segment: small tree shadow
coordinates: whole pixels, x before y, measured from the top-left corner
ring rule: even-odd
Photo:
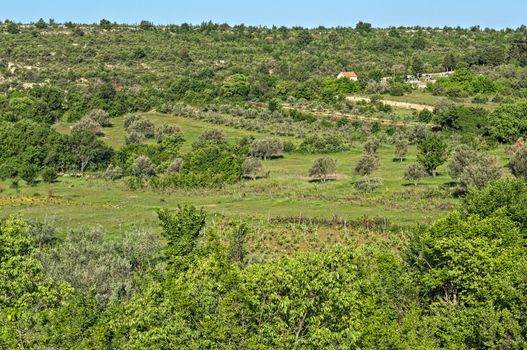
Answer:
[[[394,157],[396,158],[392,158],[392,162],[397,162],[402,163],[406,161],[407,159],[408,158],[404,157],[402,159],[398,157]]]
[[[326,179],[325,180],[325,181],[321,179],[311,179],[310,178],[309,183],[324,183],[333,182],[337,180],[336,178],[328,178]]]

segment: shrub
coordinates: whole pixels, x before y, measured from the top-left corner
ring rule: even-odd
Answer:
[[[509,162],[508,166],[514,176],[520,178],[527,180],[527,146],[524,146],[520,148],[514,153]]]
[[[296,149],[296,145],[291,141],[287,140],[283,142],[283,151],[286,152],[294,152]]]
[[[145,179],[155,175],[156,172],[154,163],[146,156],[139,156],[134,162],[131,169],[133,175],[136,176],[145,178]]]
[[[379,179],[370,179],[370,178],[366,176],[361,179],[355,182],[353,186],[359,192],[365,193],[366,192],[372,192],[382,186],[382,181]]]
[[[265,160],[271,157],[283,152],[283,148],[284,148],[283,144],[281,140],[277,138],[269,139],[258,140],[254,140],[250,148],[249,153],[252,157],[262,158]]]
[[[226,138],[224,133],[223,130],[219,129],[209,129],[202,133],[199,137],[199,141],[205,142],[220,143],[224,143],[226,142]]]
[[[426,171],[421,165],[417,164],[411,164],[406,170],[403,177],[404,180],[413,182],[416,186],[418,181],[419,181],[427,175]]]
[[[363,176],[371,174],[371,173],[379,167],[379,160],[376,156],[369,153],[365,154],[364,154],[362,158],[358,161],[354,170],[354,174]]]
[[[315,160],[309,172],[309,176],[324,182],[331,176],[335,174],[336,168],[336,161],[329,157],[323,157]]]
[[[181,132],[181,129],[175,125],[166,124],[162,124],[155,128],[155,137],[158,142],[162,141],[165,136],[177,134]]]
[[[149,120],[145,118],[141,117],[142,118],[137,119],[130,124],[126,129],[129,133],[130,132],[134,131],[143,135],[147,138],[153,138],[154,136],[155,131],[155,127],[153,123]]]
[[[129,115],[125,117],[124,121],[124,125],[125,129],[128,129],[132,124],[133,123],[138,120],[144,119],[144,117],[137,115]]]
[[[108,127],[112,126],[112,124],[109,118],[109,114],[105,111],[101,109],[95,109],[91,111],[83,118],[86,119],[90,119],[96,122],[101,126],[104,127]]]
[[[54,167],[44,167],[41,173],[43,181],[47,183],[51,183],[55,182],[58,176],[57,171]]]
[[[103,175],[103,178],[107,180],[113,181],[119,179],[123,177],[123,171],[121,167],[110,164],[105,171]]]
[[[478,159],[478,160],[467,165],[463,171],[460,180],[462,187],[466,189],[470,187],[482,188],[486,186],[491,182],[499,179],[502,175],[502,171],[500,166],[494,157],[482,157]]]
[[[260,175],[262,174],[263,170],[262,161],[258,158],[250,157],[245,159],[242,165],[242,173],[244,177],[248,177],[253,179],[254,180]]]
[[[36,184],[36,180],[38,173],[38,169],[35,165],[29,164],[24,164],[24,165],[20,167],[18,173],[21,179],[25,181],[30,185],[32,185]]]
[[[143,142],[144,140],[144,135],[138,132],[134,131],[129,131],[125,136],[125,142],[124,140],[125,145],[135,144],[139,144]]]
[[[381,143],[380,141],[381,140],[376,137],[370,137],[364,144],[364,150],[367,154],[371,154],[372,155],[377,153]]]
[[[74,132],[83,130],[90,131],[94,133],[99,136],[103,135],[102,129],[100,124],[94,120],[87,118],[83,118],[78,122],[71,127],[71,132],[73,133]]]
[[[182,158],[176,158],[170,163],[166,170],[166,173],[169,174],[174,174],[180,172],[182,166],[183,160]]]
[[[299,147],[299,151],[310,153],[330,153],[342,151],[349,149],[349,145],[344,142],[340,137],[336,135],[326,134],[316,134],[318,135],[307,136],[302,142]]]

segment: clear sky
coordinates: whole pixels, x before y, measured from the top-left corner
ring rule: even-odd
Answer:
[[[527,22],[527,0],[335,0],[226,0],[222,1],[204,0],[10,0],[5,0],[0,8],[0,16],[4,19],[26,22],[52,18],[60,22],[69,21],[87,23],[98,22],[102,17],[120,23],[137,23],[144,19],[152,21],[157,24],[180,23],[186,22],[196,24],[210,20],[221,23],[237,24],[241,23],[266,26],[278,25],[315,27],[320,25],[327,26],[353,26],[359,19],[371,23],[376,27],[421,25],[426,26],[459,26],[467,27],[478,24],[482,27],[503,28],[508,27],[515,28]]]

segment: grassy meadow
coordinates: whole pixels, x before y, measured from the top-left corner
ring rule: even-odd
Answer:
[[[31,187],[21,180],[19,188],[14,188],[6,181],[1,183],[0,204],[3,214],[18,213],[26,217],[52,220],[61,227],[68,228],[101,224],[112,234],[134,226],[140,228],[157,228],[156,210],[160,208],[173,208],[180,204],[192,204],[204,207],[208,212],[231,218],[251,217],[255,220],[267,220],[274,217],[306,217],[329,218],[336,216],[349,220],[381,217],[399,225],[430,222],[446,213],[456,205],[456,200],[447,195],[451,179],[447,176],[445,164],[439,168],[439,176],[425,178],[416,187],[402,179],[406,167],[416,159],[416,146],[410,146],[406,160],[402,162],[396,161],[393,146],[384,143],[380,150],[381,167],[370,176],[382,180],[382,186],[372,193],[359,193],[352,185],[360,177],[353,175],[353,169],[362,154],[362,144],[356,142],[351,150],[328,155],[337,161],[337,179],[324,183],[312,182],[307,174],[314,160],[322,155],[285,152],[282,157],[262,162],[270,174],[269,179],[245,180],[239,183],[216,189],[184,189],[167,192],[158,192],[147,189],[132,192],[123,180],[108,182],[93,174],[81,178],[61,176],[55,183],[49,184],[41,182]],[[193,141],[204,131],[213,127],[222,129],[229,140],[250,135],[258,138],[270,136],[186,118],[147,112],[146,116],[156,124],[171,123],[180,127],[186,140],[182,152],[188,151]],[[102,139],[110,145],[117,148],[123,144],[124,136],[123,117],[113,119],[113,126],[105,129]],[[68,132],[71,124],[61,122],[55,126],[61,132]],[[504,160],[503,151],[497,150],[496,155]]]

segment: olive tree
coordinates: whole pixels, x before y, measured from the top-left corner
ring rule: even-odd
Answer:
[[[132,165],[131,171],[134,176],[140,176],[138,177],[148,178],[156,174],[154,163],[146,156],[138,156],[140,157],[136,158]]]
[[[280,139],[276,138],[271,138],[273,139],[254,140],[248,153],[253,157],[262,158],[265,160],[283,152],[284,147],[283,143]]]
[[[253,179],[254,180],[262,173],[263,169],[262,163],[260,159],[258,158],[250,157],[245,159],[242,165],[242,175],[245,177],[249,177]]]
[[[417,182],[424,178],[427,174],[426,170],[419,164],[411,164],[406,170],[403,177],[404,180],[413,182],[414,186],[417,186]]]
[[[313,178],[317,179],[323,182],[326,182],[330,176],[334,175],[336,170],[336,161],[329,157],[322,157],[315,160],[309,172],[309,176]]]
[[[354,174],[363,176],[371,174],[371,173],[379,167],[379,160],[375,155],[368,153],[367,153],[363,155],[363,156],[357,163],[354,170]]]
[[[518,178],[522,178],[527,181],[527,146],[523,146],[516,151],[511,158],[508,164],[508,166],[514,176]]]
[[[394,141],[395,152],[399,160],[402,162],[407,153],[408,149],[408,143],[409,145],[408,139],[402,136],[398,136]]]

